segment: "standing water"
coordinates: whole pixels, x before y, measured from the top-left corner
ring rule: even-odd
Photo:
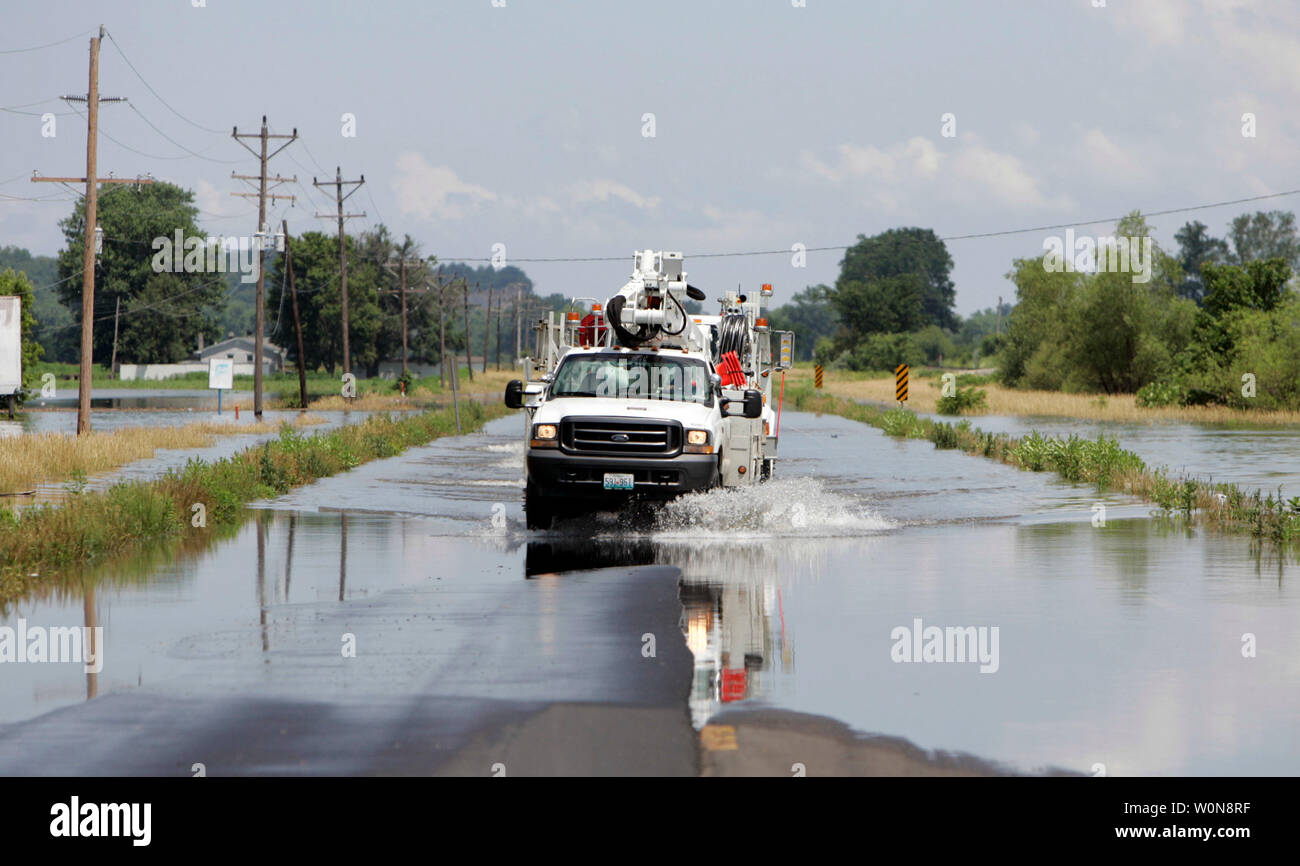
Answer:
[[[1249,540],[1152,518],[1143,503],[910,440],[898,441],[846,419],[791,412],[782,419],[782,457],[775,480],[758,488],[687,496],[648,517],[607,514],[540,533],[522,528],[522,459],[517,418],[498,419],[481,434],[444,439],[256,505],[257,518],[204,550],[105,567],[8,606],[0,624],[104,625],[108,660],[94,680],[75,666],[0,666],[0,725],[22,721],[100,694],[129,693],[231,700],[260,695],[328,702],[383,700],[428,680],[464,678],[467,688],[510,697],[537,689],[477,663],[495,637],[474,632],[481,619],[457,607],[465,598],[508,612],[534,576],[547,574],[543,614],[514,635],[542,654],[559,639],[553,617],[584,604],[575,570],[669,564],[680,570],[681,630],[695,661],[687,706],[697,727],[719,712],[774,707],[833,717],[864,733],[903,737],[926,749],[968,752],[1022,770],[1053,768],[1112,775],[1300,774],[1300,693],[1294,687],[1300,655],[1300,603],[1295,562]],[[1206,446],[1182,445],[1187,470],[1275,483],[1292,438],[1269,432],[1224,432],[1232,446],[1215,451],[1216,433],[1193,430]],[[323,623],[365,621],[382,608],[404,635],[359,677],[311,647]],[[1164,428],[1132,427],[1121,431],[1120,442],[1157,462],[1177,436]],[[961,661],[943,641],[933,662],[923,646],[931,630],[978,637]],[[564,685],[580,698],[605,688],[595,679]]]

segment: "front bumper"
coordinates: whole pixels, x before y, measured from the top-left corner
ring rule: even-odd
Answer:
[[[672,498],[680,494],[713,486],[718,482],[718,458],[716,454],[682,454],[668,458],[641,458],[566,454],[558,449],[529,448],[527,452],[526,463],[528,476],[537,491],[545,496],[582,497],[605,499],[625,498],[631,495],[649,498]],[[604,473],[631,473],[634,479],[634,489],[630,491],[615,491],[602,489]]]

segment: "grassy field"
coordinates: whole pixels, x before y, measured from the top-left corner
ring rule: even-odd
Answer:
[[[838,415],[874,426],[891,436],[931,440],[936,448],[955,449],[1030,471],[1051,471],[1070,482],[1095,484],[1099,490],[1129,493],[1158,506],[1164,513],[1232,531],[1241,531],[1282,544],[1300,546],[1300,496],[1287,500],[1258,490],[1251,493],[1231,484],[1172,477],[1165,467],[1151,468],[1137,455],[1121,448],[1115,439],[1102,436],[1092,441],[1075,435],[1064,437],[1043,436],[1035,432],[1021,438],[983,432],[964,420],[954,423],[932,421],[903,408],[883,408],[816,391],[807,381],[787,386],[787,396],[793,409]]]
[[[1142,408],[1137,406],[1134,395],[1095,395],[1011,389],[994,382],[981,382],[977,387],[986,393],[986,408],[963,414],[1062,417],[1133,423],[1176,421],[1211,424],[1253,426],[1300,426],[1300,411],[1268,411],[1246,412],[1221,406]],[[892,373],[861,373],[826,371],[823,388],[828,394],[855,399],[895,404],[895,379]],[[922,412],[935,412],[942,388],[939,371],[913,370],[910,378],[908,408]],[[812,365],[800,365],[788,374],[787,385],[813,381]],[[952,370],[953,374],[962,375],[963,371]]]
[[[208,377],[206,372],[191,373],[162,380],[120,380],[112,378],[102,365],[94,365],[91,385],[98,389],[167,390],[207,390]],[[503,390],[506,380],[520,377],[517,367],[506,365],[498,372],[490,362],[486,374],[476,366],[473,382],[465,365],[459,367],[460,390],[465,393],[480,393],[492,389]],[[299,382],[296,370],[291,369],[285,372],[265,375],[263,388],[268,392],[279,392],[281,407],[298,408]],[[54,374],[57,389],[76,391],[79,370],[76,364],[43,363],[33,367],[33,381],[38,388],[43,374],[47,372]],[[307,374],[307,388],[309,402],[341,395],[341,373],[332,377],[322,370]],[[411,400],[451,398],[451,388],[441,386],[437,376],[414,378],[409,391]],[[360,378],[356,382],[358,398],[370,395],[401,397],[398,384],[394,379]],[[234,377],[235,390],[252,392],[253,375]]]
[[[394,410],[426,407],[433,404],[448,405],[452,400],[451,387],[440,388],[437,377],[424,377],[413,380],[406,396],[402,395],[393,382],[387,381],[380,386],[361,388],[362,382],[369,383],[376,380],[358,380],[358,396],[346,401],[341,395],[341,384],[332,380],[326,380],[333,389],[309,401],[309,408],[315,410]],[[496,371],[490,368],[487,373],[476,371],[472,383],[463,367],[460,372],[458,391],[461,397],[489,395],[503,396],[506,383],[511,379],[520,378],[520,372],[513,370]],[[296,405],[298,385],[295,377],[291,395],[282,394],[280,405]]]
[[[0,438],[0,494],[10,494],[32,490],[37,484],[62,482],[86,477],[118,468],[133,461],[150,457],[160,448],[179,449],[209,447],[218,435],[270,433],[278,428],[273,425],[201,422],[177,427],[140,426],[108,431],[94,431],[84,436],[59,433],[42,433]],[[292,422],[294,426],[305,426],[323,423],[325,419],[309,414],[300,414]]]
[[[0,608],[34,588],[59,582],[70,572],[107,557],[135,553],[147,545],[168,540],[192,543],[193,538],[243,521],[246,502],[274,496],[375,459],[385,458],[455,431],[456,425],[450,409],[399,416],[377,415],[357,424],[306,436],[285,424],[279,437],[226,459],[210,462],[193,459],[182,469],[170,471],[158,480],[121,482],[105,490],[74,493],[63,503],[15,511],[0,505]],[[468,403],[460,409],[464,430],[473,430],[508,411],[503,406]]]

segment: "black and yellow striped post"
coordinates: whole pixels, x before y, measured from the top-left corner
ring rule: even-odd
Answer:
[[[815,365],[814,371],[815,373],[815,389],[823,389],[823,369],[822,365]]]
[[[908,392],[909,366],[906,364],[901,364],[896,367],[896,399],[902,404],[908,400]]]

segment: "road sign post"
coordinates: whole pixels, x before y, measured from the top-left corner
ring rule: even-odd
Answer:
[[[233,370],[234,362],[230,359],[210,358],[209,363],[209,389],[216,389],[218,396],[218,414],[221,415],[222,390],[227,389],[233,389]]]
[[[896,398],[901,405],[905,403],[908,399],[908,394],[909,366],[906,364],[899,364],[896,368]]]
[[[815,373],[815,389],[823,389],[823,378],[824,374],[822,365],[815,365],[814,371]]]

